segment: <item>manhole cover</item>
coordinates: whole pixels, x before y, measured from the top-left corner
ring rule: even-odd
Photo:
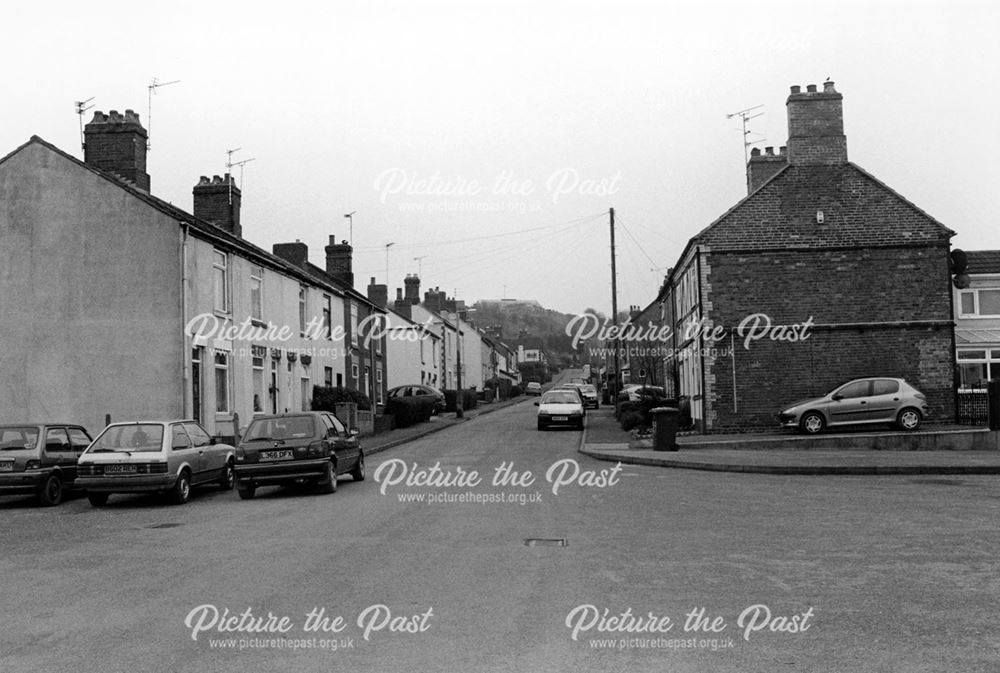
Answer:
[[[526,538],[524,541],[525,545],[530,547],[541,546],[547,546],[566,547],[568,544],[566,539],[562,538]]]
[[[179,527],[183,525],[182,523],[159,523],[146,526],[146,528],[151,529],[165,529]]]

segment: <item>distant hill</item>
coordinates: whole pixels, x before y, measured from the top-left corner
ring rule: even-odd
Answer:
[[[501,339],[506,343],[513,346],[520,344],[528,348],[541,347],[547,352],[554,363],[563,366],[570,366],[573,358],[572,339],[566,332],[566,327],[575,316],[543,307],[536,300],[479,300],[472,305],[476,325],[494,334],[499,329]]]

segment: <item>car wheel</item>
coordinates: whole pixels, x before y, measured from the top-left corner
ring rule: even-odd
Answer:
[[[337,489],[337,477],[334,461],[328,461],[326,469],[326,474],[323,479],[319,482],[319,487],[323,493],[335,493]]]
[[[358,461],[354,469],[350,473],[354,481],[364,481],[365,477],[365,461],[363,452],[359,452]]]
[[[219,482],[220,488],[225,491],[232,490],[235,482],[235,475],[234,464],[232,460],[228,460],[223,470]]]
[[[254,498],[256,490],[255,486],[248,483],[246,484],[238,483],[236,487],[239,498],[243,500],[249,500]]]
[[[44,506],[53,506],[57,505],[61,502],[63,493],[63,485],[61,479],[58,474],[52,473],[48,477],[39,489],[37,494],[39,502]]]
[[[88,493],[87,497],[91,505],[95,507],[101,507],[105,505],[108,501],[110,494],[106,493]]]
[[[178,477],[170,493],[171,501],[176,505],[181,505],[187,503],[190,497],[191,486],[189,473],[184,469]]]
[[[922,415],[916,408],[905,408],[898,412],[896,426],[903,431],[914,431],[919,428],[922,420]]]
[[[803,433],[808,434],[816,434],[822,431],[825,427],[826,423],[824,418],[821,413],[814,411],[805,413],[800,422],[800,428]]]

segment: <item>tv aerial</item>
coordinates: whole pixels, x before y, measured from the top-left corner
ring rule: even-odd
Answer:
[[[84,122],[83,119],[84,114],[89,110],[95,106],[90,102],[94,100],[94,96],[82,101],[75,101],[75,111],[79,118],[79,124],[81,143],[81,148],[85,150]]]
[[[236,148],[227,150],[226,174],[230,174],[229,185],[229,203],[232,204],[232,179],[231,175],[233,166],[236,166],[240,168],[240,175],[239,186],[242,190],[242,185],[245,165],[255,160],[255,158],[251,158],[235,162],[233,162],[233,154],[241,150],[243,148]]]
[[[166,82],[159,82],[158,77],[153,77],[150,84],[148,86],[148,100],[146,126],[147,134],[147,141],[146,145],[147,151],[151,149],[151,105],[152,97],[158,88],[178,83],[181,81],[177,80]]]
[[[748,129],[748,124],[750,120],[764,115],[763,111],[754,113],[754,111],[763,107],[763,103],[737,112],[731,113],[726,115],[727,120],[738,116],[741,118],[745,161],[746,164],[749,159],[748,150],[751,145],[767,139],[763,137],[756,140],[751,140],[749,135],[760,135]]]

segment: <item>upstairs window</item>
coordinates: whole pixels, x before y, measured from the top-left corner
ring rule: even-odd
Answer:
[[[214,288],[214,307],[216,311],[225,313],[229,311],[228,294],[228,258],[226,253],[216,250],[214,253],[213,270]]]
[[[959,309],[961,317],[1000,317],[1000,288],[983,288],[985,289],[965,290],[959,293]]]
[[[250,317],[254,320],[263,322],[263,269],[259,267],[253,267],[250,276]]]

